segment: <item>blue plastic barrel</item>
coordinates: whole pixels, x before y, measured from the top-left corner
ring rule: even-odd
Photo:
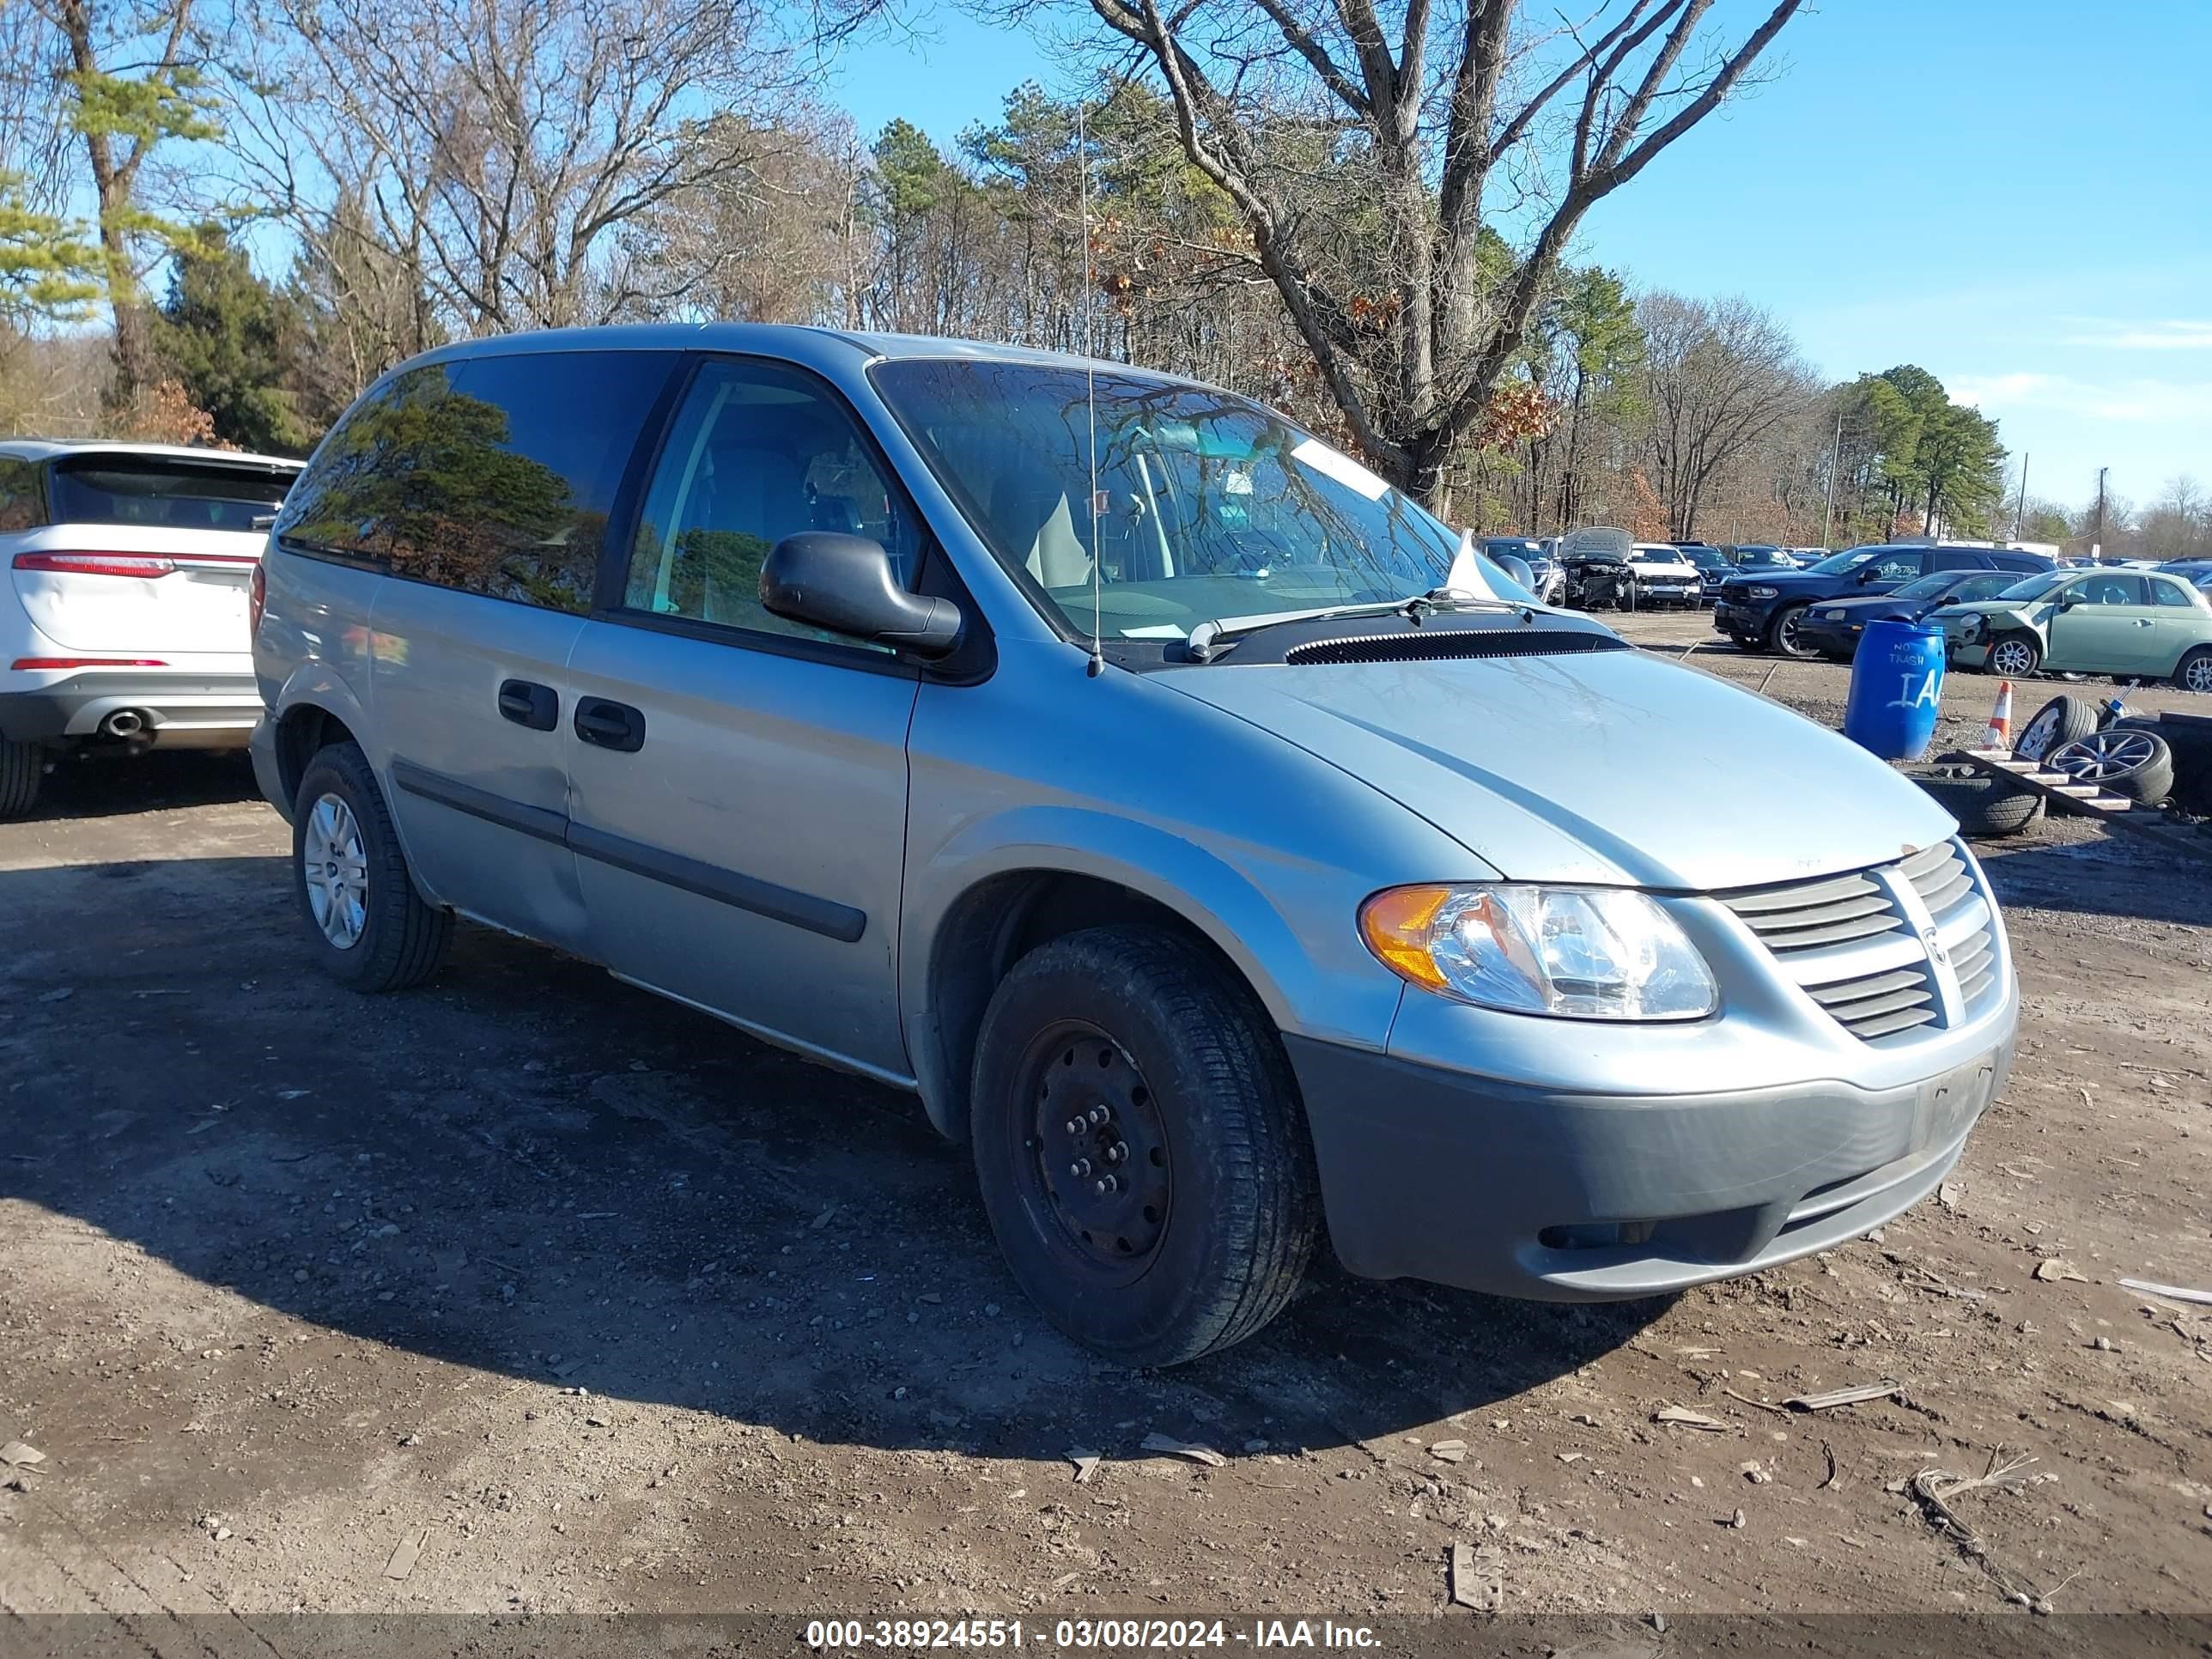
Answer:
[[[1895,621],[1877,621],[1866,624],[1856,653],[1843,729],[1844,735],[1882,759],[1913,761],[1924,757],[1931,745],[1940,711],[1945,667],[1944,635],[1941,629]]]

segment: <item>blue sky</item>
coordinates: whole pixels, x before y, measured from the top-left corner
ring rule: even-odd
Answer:
[[[2183,471],[2212,484],[2212,146],[2205,139],[2204,64],[2212,60],[2212,4],[2204,0],[2122,0],[2087,9],[2051,0],[1833,0],[1784,30],[1779,76],[1695,131],[1586,220],[1577,257],[1627,269],[1639,283],[1698,295],[1741,293],[1786,319],[1817,368],[1833,378],[1916,362],[1999,421],[2015,485],[2025,451],[2031,495],[2076,504],[2094,494],[2096,467],[2110,466],[2109,489],[2142,504]],[[1054,84],[1056,57],[1044,37],[982,24],[940,6],[918,30],[848,49],[830,87],[866,133],[901,114],[947,143],[968,124],[995,116],[1006,90],[1026,78]],[[1755,9],[1749,0],[1719,0],[1715,16],[1740,25]]]

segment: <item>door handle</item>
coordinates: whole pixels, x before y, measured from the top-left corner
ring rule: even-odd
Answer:
[[[558,697],[552,687],[519,679],[507,679],[500,685],[497,696],[498,709],[503,719],[533,730],[550,732],[557,726]]]
[[[2138,618],[2134,620],[2134,626],[2146,628],[2154,626],[2154,619]]]
[[[642,747],[645,737],[645,720],[642,712],[634,707],[603,698],[586,696],[578,700],[573,722],[575,733],[582,741],[619,752],[635,752]]]

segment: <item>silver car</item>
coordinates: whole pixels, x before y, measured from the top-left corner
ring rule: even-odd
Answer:
[[[1484,580],[1468,546],[1357,461],[1238,396],[1126,367],[957,342],[720,325],[517,336],[452,347],[403,365],[368,392],[320,446],[272,532],[253,657],[268,711],[252,747],[264,791],[290,820],[307,950],[362,991],[398,990],[433,973],[456,914],[551,944],[771,1042],[915,1093],[943,1133],[970,1142],[987,1212],[1013,1276],[1062,1330],[1130,1364],[1181,1361],[1252,1335],[1287,1303],[1323,1227],[1350,1270],[1557,1300],[1641,1297],[1763,1267],[1847,1241],[1936,1189],[2008,1067],[2017,996],[2002,926],[1979,866],[1929,797],[1855,746],[1761,700]]]

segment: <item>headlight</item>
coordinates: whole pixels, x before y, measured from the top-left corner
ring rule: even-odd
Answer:
[[[1959,620],[1959,632],[1961,639],[1970,641],[1978,636],[1983,630],[1984,620],[1979,613],[1972,613]]]
[[[1826,620],[1832,622],[1840,622],[1846,619],[1846,613],[1839,610],[1830,610],[1824,613]]]
[[[1769,599],[1779,597],[1779,590],[1770,585],[1755,585],[1749,587],[1747,591],[1747,597],[1757,599]]]
[[[1718,1002],[1710,969],[1674,921],[1650,896],[1633,890],[1495,885],[1395,887],[1374,895],[1362,907],[1358,921],[1364,942],[1379,960],[1410,983],[1433,993],[1505,1012],[1573,1018],[1634,1020],[1691,1019],[1712,1013]]]

